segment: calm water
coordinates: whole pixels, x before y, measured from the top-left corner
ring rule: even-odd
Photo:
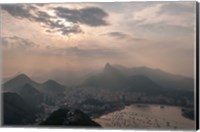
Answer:
[[[195,121],[186,118],[181,115],[181,109],[180,107],[170,106],[164,106],[164,108],[161,108],[160,105],[139,105],[141,106],[136,105],[126,106],[123,110],[113,112],[102,116],[94,120],[97,122],[103,126],[101,127],[108,128],[130,128],[143,129],[147,128],[156,129],[194,129],[195,127]]]

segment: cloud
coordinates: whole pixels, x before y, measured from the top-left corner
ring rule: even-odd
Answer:
[[[50,33],[57,32],[61,32],[61,34],[65,36],[68,35],[73,34],[71,33],[75,34],[79,33],[83,33],[83,32],[79,25],[75,24],[69,26],[65,26],[63,23],[62,25],[58,19],[56,22],[52,22],[47,26],[51,27],[49,28],[45,31]]]
[[[144,8],[133,13],[133,23],[140,27],[144,27],[153,26],[159,28],[167,26],[176,26],[180,28],[187,28],[193,26],[193,21],[190,21],[193,19],[194,21],[194,14],[193,16],[194,10],[194,6],[193,8],[194,2],[189,2],[185,3],[179,2],[165,2],[161,3],[158,3],[154,5]]]
[[[22,38],[17,36],[13,36],[11,37],[2,37],[2,44],[3,48],[8,49],[16,49],[25,50],[35,48],[39,46],[37,45],[33,42],[27,39]]]
[[[104,26],[109,24],[103,19],[109,15],[102,9],[97,7],[88,7],[80,9],[71,9],[62,7],[58,7],[53,9],[55,10],[55,11],[58,16],[65,19],[70,22],[74,23],[78,23],[85,24],[89,26],[97,27],[98,26]]]
[[[131,41],[141,41],[145,39],[141,38],[135,38],[128,34],[121,32],[109,32],[105,34],[101,34],[103,35],[107,35],[115,38],[118,39],[122,40],[123,39]]]
[[[13,5],[2,5],[1,8],[6,11],[11,15],[14,17],[21,19],[22,18],[32,19],[32,17],[31,10],[35,10],[37,9],[33,6],[28,6],[24,4],[17,4]]]
[[[160,10],[161,15],[163,13],[167,13],[172,15],[176,14],[177,15],[181,15],[190,13],[194,13],[195,9],[194,11],[195,7],[195,2],[193,2],[193,4],[189,2],[183,1],[179,2],[172,2],[174,3],[170,2],[169,4],[169,2],[163,5],[161,11]]]
[[[28,19],[28,20],[37,22],[44,23],[46,25],[50,25],[52,21],[50,20],[52,17],[46,13],[42,11],[40,11],[37,7],[25,4],[17,4],[13,5],[2,5],[2,9],[6,11],[11,15],[14,17],[18,18],[19,19],[23,18],[24,19]]]
[[[120,32],[110,32],[106,34],[113,37],[114,37],[118,39],[126,39],[132,37],[130,35]]]
[[[47,30],[44,31],[51,33],[59,32],[60,33],[63,35],[69,35],[73,33],[74,34],[78,33],[82,33],[82,31],[79,26],[80,25],[75,24],[69,25],[66,26],[63,22],[60,22],[60,20],[55,20],[55,16],[52,16],[45,12],[40,10],[40,9],[34,6],[23,4],[19,4],[21,5],[4,5],[3,4],[2,9],[6,11],[11,15],[16,18],[21,19],[21,18],[30,20],[31,21],[39,23]]]
[[[71,34],[83,33],[82,29],[81,29],[79,24],[86,24],[86,25],[94,27],[99,26],[104,26],[109,24],[103,19],[109,15],[103,10],[99,8],[95,7],[90,7],[79,9],[70,9],[61,7],[51,8],[56,14],[55,15],[49,14],[45,11],[40,9],[40,8],[45,5],[39,5],[31,4],[33,5],[23,4],[16,4],[14,5],[2,5],[2,9],[6,11],[11,15],[16,18],[21,19],[27,19],[33,22],[36,22],[41,24],[46,29],[45,31],[49,33],[55,33],[57,32],[62,34],[60,35],[67,35],[67,36]]]
[[[163,20],[159,18],[161,16],[157,13],[160,12],[161,8],[162,8],[163,4],[155,4],[154,6],[150,6],[142,9],[138,11],[134,12],[133,17],[133,19],[136,25],[137,24],[139,26],[147,24],[156,24]]]

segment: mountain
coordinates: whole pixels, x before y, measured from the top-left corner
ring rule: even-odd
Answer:
[[[160,70],[158,69],[153,69],[145,67],[133,68],[127,68],[123,66],[115,65],[113,66],[108,63],[104,66],[104,70],[100,73],[92,76],[85,80],[82,84],[78,86],[81,89],[87,89],[87,91],[91,91],[95,88],[96,92],[97,90],[100,96],[101,94],[100,91],[106,91],[106,94],[105,93],[101,96],[104,96],[107,98],[110,98],[105,95],[114,95],[116,91],[117,92],[123,94],[136,93],[140,93],[145,95],[146,96],[164,97],[170,99],[175,100],[185,105],[187,101],[191,102],[186,104],[192,104],[194,96],[193,88],[193,79],[178,75],[174,75]]]
[[[120,71],[110,65],[110,63],[107,63],[104,68],[104,71],[102,71],[106,74],[113,74],[113,73],[117,75],[121,76],[123,75],[119,72]]]
[[[90,93],[91,95],[87,97],[89,98],[91,97],[105,101],[116,101],[122,100],[120,101],[131,103],[129,102],[149,103],[172,104],[170,105],[194,106],[194,96],[192,78],[188,78],[183,76],[171,74],[158,69],[153,69],[145,67],[127,68],[123,66],[115,65],[114,66],[108,63],[107,63],[101,73],[94,75],[85,80],[81,85],[77,86],[78,90],[82,91],[86,91],[86,94]]]
[[[4,83],[8,81],[9,80],[11,79],[9,78],[5,78],[7,77],[3,78],[2,79],[2,83]]]
[[[108,63],[105,65],[104,71],[102,73],[95,75],[92,76],[85,80],[87,81],[83,82],[82,86],[90,86],[100,88],[111,89],[115,89],[116,91],[116,89],[120,90],[122,87],[126,86],[127,82],[128,81],[126,77],[119,72],[119,71],[114,68]]]
[[[114,65],[113,67],[120,71],[123,74],[127,76],[142,75],[146,76],[147,77],[156,83],[164,88],[169,89],[176,89],[183,90],[194,91],[194,79],[192,78],[187,77],[179,75],[173,74],[163,71],[159,69],[154,69],[146,67],[141,67],[129,68],[119,65]]]
[[[45,94],[47,94],[54,95],[59,93],[63,93],[66,87],[60,84],[55,81],[51,80],[49,80],[41,84],[34,81],[30,79],[27,75],[23,74],[21,74],[9,80],[3,84],[3,91],[6,92],[13,92],[21,94],[24,92],[26,92],[28,94],[32,93],[32,92],[36,94],[37,93],[38,95],[38,92]]]
[[[18,94],[9,92],[7,92],[2,94],[3,98],[3,125],[21,125],[30,124],[34,123],[35,119],[35,115],[37,112],[37,110],[32,106],[24,101]]]
[[[3,84],[3,91],[6,92],[16,92],[18,93],[22,87],[26,84],[31,84],[29,85],[36,86],[36,88],[39,84],[31,80],[28,76],[24,74],[21,74],[17,76],[12,79],[9,80]]]
[[[57,93],[55,94],[63,93],[65,89],[65,86],[60,84],[53,80],[49,80],[47,81],[42,84],[41,84],[40,88],[41,86],[40,90],[46,93],[50,94],[54,94]]]
[[[157,84],[153,81],[147,77],[143,75],[138,75],[128,76],[124,74],[118,69],[112,66],[108,63],[107,63],[104,68],[103,72],[87,79],[82,85],[82,87],[85,86],[100,88],[102,89],[117,90],[129,92],[141,92],[152,93],[153,90],[154,92],[162,89],[162,87]]]
[[[41,93],[35,88],[31,85],[27,83],[20,89],[19,93],[22,95],[27,94],[37,95]]]
[[[128,78],[129,82],[128,86],[129,84],[128,88],[125,89],[129,92],[142,92],[148,94],[155,95],[153,94],[158,94],[163,92],[163,88],[157,84],[147,77],[142,75],[137,75],[129,77]]]
[[[24,100],[30,104],[35,105],[33,106],[37,105],[42,102],[43,98],[43,94],[41,93],[35,88],[31,85],[30,84],[26,84],[22,87],[21,88],[18,93],[19,93],[19,94]]]
[[[92,120],[91,121],[90,117],[85,114],[81,111],[76,109],[77,110],[71,110],[66,108],[63,108],[59,109],[55,111],[44,121],[40,123],[40,125],[55,126],[63,126],[70,127],[74,126],[79,127],[100,127],[100,125]]]

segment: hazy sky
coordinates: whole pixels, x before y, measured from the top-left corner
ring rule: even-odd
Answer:
[[[6,78],[14,75],[18,73],[25,73],[30,76],[41,78],[63,77],[67,74],[80,73],[84,71],[88,71],[102,68],[108,61],[112,64],[118,64],[130,67],[140,66],[144,66],[161,69],[171,73],[184,75],[192,77],[194,73],[195,31],[195,2],[184,2],[134,2],[130,3],[126,2],[122,3],[86,3],[56,4],[24,4],[2,5],[1,11],[1,15],[3,54],[3,77]]]

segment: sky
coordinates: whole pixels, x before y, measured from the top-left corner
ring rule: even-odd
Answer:
[[[102,69],[106,63],[123,65],[129,67],[135,67],[144,66],[152,68],[157,68],[174,74],[178,74],[190,77],[194,77],[195,29],[195,1],[185,2],[180,2],[171,1],[167,2],[143,2],[87,3],[74,3],[52,4],[13,4],[1,6],[1,33],[3,56],[3,78],[8,78],[23,72],[39,81],[43,81],[49,79],[54,79],[63,83],[67,79],[79,76],[84,76],[98,69]]]

